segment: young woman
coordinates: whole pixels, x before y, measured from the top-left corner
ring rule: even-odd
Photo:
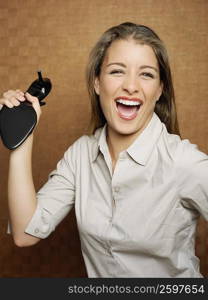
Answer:
[[[195,255],[195,233],[198,215],[208,219],[208,162],[207,155],[201,152],[187,140],[181,140],[178,129],[173,87],[167,53],[164,45],[158,36],[148,27],[131,23],[124,23],[106,30],[92,50],[87,68],[87,81],[92,107],[92,135],[83,136],[70,146],[45,184],[36,195],[34,188],[31,169],[32,135],[18,148],[11,152],[9,170],[8,193],[11,227],[15,242],[19,246],[29,246],[48,236],[75,205],[75,209],[83,256],[89,277],[201,277],[198,259]],[[39,104],[37,99],[28,94],[24,95],[20,90],[4,92],[0,103],[12,107],[27,99],[31,102],[39,118],[41,113]]]

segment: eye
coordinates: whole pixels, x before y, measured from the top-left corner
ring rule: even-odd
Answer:
[[[119,74],[117,75],[122,74],[125,72],[123,70],[119,69],[113,69],[115,70],[111,70],[110,73],[111,74]]]
[[[148,72],[145,72],[141,73],[142,76],[146,78],[155,78],[155,77],[152,73]]]

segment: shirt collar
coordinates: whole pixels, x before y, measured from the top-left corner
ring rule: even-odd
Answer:
[[[162,123],[156,113],[153,113],[152,119],[150,121],[147,126],[143,131],[133,143],[127,150],[127,153],[131,156],[133,160],[142,165],[146,165],[147,162],[159,137],[162,131],[163,126]]]
[[[107,124],[105,124],[104,127],[98,128],[95,132],[94,137],[95,135],[96,142],[94,143],[92,157],[92,161],[94,162],[96,160],[100,150],[103,154],[106,153],[106,152],[108,148],[106,138],[106,134]]]
[[[163,126],[162,123],[156,113],[153,113],[152,119],[150,121],[147,126],[143,131],[126,151],[135,162],[142,165],[146,165],[147,162],[160,135],[162,131]],[[95,133],[96,142],[94,143],[92,157],[92,161],[96,160],[100,150],[104,155],[108,150],[108,147],[106,139],[106,132],[107,126],[105,123],[104,127],[97,129]]]

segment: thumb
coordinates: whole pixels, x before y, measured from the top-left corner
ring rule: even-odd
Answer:
[[[38,98],[33,96],[27,92],[25,94],[26,99],[31,103],[36,112],[38,120],[39,120],[40,114],[41,116],[41,111],[40,104]]]

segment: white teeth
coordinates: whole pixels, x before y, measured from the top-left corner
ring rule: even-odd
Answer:
[[[133,106],[141,105],[141,103],[137,101],[134,101],[130,100],[132,101],[121,99],[116,100],[117,103],[120,103],[124,105]]]

